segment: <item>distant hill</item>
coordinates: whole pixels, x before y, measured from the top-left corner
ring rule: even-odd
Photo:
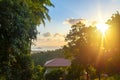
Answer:
[[[49,51],[41,52],[33,53],[31,57],[32,57],[33,60],[35,65],[39,65],[43,66],[45,62],[51,59],[56,58],[64,57],[63,50],[62,49],[58,49],[53,51]]]

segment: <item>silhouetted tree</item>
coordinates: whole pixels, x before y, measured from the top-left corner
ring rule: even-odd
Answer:
[[[68,45],[64,46],[65,54],[66,56],[67,54],[67,58],[70,54],[72,56],[70,56],[73,60],[72,59],[73,64],[78,64],[80,67],[80,65],[84,67],[83,71],[84,69],[87,73],[87,77],[89,73],[89,69],[88,69],[90,65],[94,65],[97,57],[98,55],[100,44],[101,39],[101,35],[96,28],[97,27],[91,27],[93,26],[86,27],[86,25],[80,22],[72,26],[70,31],[68,35],[66,37],[66,41],[68,41]]]
[[[114,74],[120,74],[120,63],[119,65],[120,59],[120,15],[118,11],[117,13],[113,14],[111,18],[111,20],[110,18],[107,22],[107,24],[111,25],[110,26],[109,30],[106,35],[107,37],[108,42],[107,46],[108,50],[107,53],[108,55],[108,59],[106,63],[107,64],[106,67],[107,65],[106,69],[108,70],[108,74],[111,74],[109,75]]]

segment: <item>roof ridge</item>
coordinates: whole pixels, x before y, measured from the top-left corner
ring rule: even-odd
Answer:
[[[52,64],[56,65],[57,64],[61,65],[64,64],[64,65],[67,64],[65,65],[69,64],[70,66],[71,62],[70,61],[64,58],[56,58],[52,59],[46,62],[44,66],[48,66]],[[56,64],[56,62],[57,62],[57,63]],[[66,63],[65,64],[65,62],[66,62]]]

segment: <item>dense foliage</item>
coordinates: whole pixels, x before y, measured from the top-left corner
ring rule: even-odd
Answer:
[[[45,78],[47,79],[45,80],[64,80],[64,71],[61,69],[57,69],[52,71],[51,72],[46,74]]]
[[[96,59],[98,54],[97,54],[99,51],[101,35],[100,32],[99,34],[95,27],[86,27],[86,25],[80,22],[76,24],[71,27],[72,28],[70,32],[66,37],[67,42],[68,40],[68,45],[64,47],[65,53],[67,56],[68,54],[71,55],[72,60],[72,64],[74,64],[71,66],[75,68],[76,67],[81,70],[79,71],[81,72],[85,72],[83,71],[87,72],[88,75],[89,71],[89,66],[94,65],[95,65],[94,62]],[[73,76],[76,76],[76,79],[80,79],[80,77],[75,75],[80,75],[80,73],[76,74],[73,74]],[[82,66],[82,70],[80,67]],[[78,71],[77,69],[76,72]],[[73,69],[72,67],[71,69]],[[81,75],[83,75],[82,73]]]
[[[48,14],[48,10],[47,6],[53,6],[50,0],[0,0],[0,77],[1,79],[10,80],[31,80],[32,74],[32,64],[30,54],[31,44],[33,39],[37,39],[36,38],[37,33],[36,26],[42,23],[45,24],[45,20],[47,19],[50,20],[50,18]]]
[[[120,74],[120,63],[119,65],[120,59],[120,15],[118,11],[117,13],[112,15],[111,19],[108,20],[107,23],[108,24],[110,25],[110,28],[106,35],[107,37],[108,42],[106,43],[108,43],[107,46],[108,51],[107,52],[109,59],[105,61],[107,61],[107,68],[106,68],[108,72],[107,73],[111,75],[114,74]]]
[[[44,76],[45,68],[40,66],[41,65],[37,65],[36,67],[35,65],[33,72],[33,76],[32,80],[44,80]]]

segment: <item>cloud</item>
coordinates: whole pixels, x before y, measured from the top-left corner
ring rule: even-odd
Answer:
[[[43,36],[46,37],[50,37],[51,35],[51,33],[49,32],[43,33]]]
[[[66,20],[62,23],[65,24],[66,24],[71,26],[79,22],[81,22],[85,24],[86,24],[87,20],[85,19],[73,19],[71,18]]]
[[[46,46],[62,46],[66,44],[66,42],[62,39],[55,39],[51,38],[47,39],[46,38],[42,39],[39,39],[33,43],[37,44],[35,45],[37,46],[41,46],[39,47]]]
[[[64,37],[66,36],[59,33],[55,33],[54,36],[55,37]]]
[[[60,33],[50,34],[49,32],[45,32],[47,33],[44,33],[44,35],[38,37],[36,41],[32,42],[36,45],[35,46],[41,47],[48,46],[57,46],[58,47],[63,46],[67,44],[65,41],[65,35]]]

